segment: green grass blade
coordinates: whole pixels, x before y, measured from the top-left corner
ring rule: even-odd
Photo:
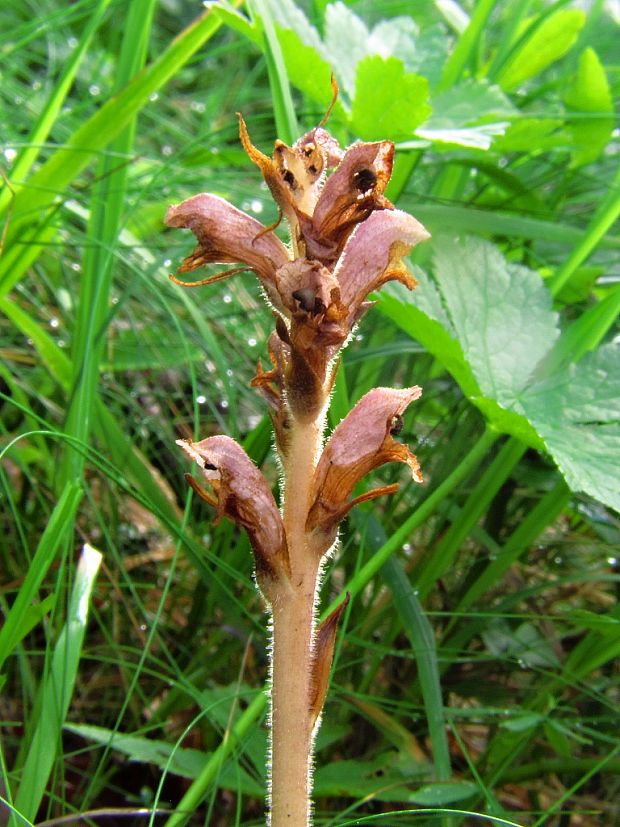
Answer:
[[[469,24],[459,39],[443,70],[439,86],[440,91],[450,88],[458,81],[465,68],[471,61],[476,51],[489,17],[497,0],[478,0]]]
[[[206,12],[182,32],[159,58],[142,72],[117,95],[105,103],[98,112],[85,122],[63,146],[29,179],[27,187],[20,187],[12,202],[12,213],[5,240],[5,249],[0,264],[0,295],[6,294],[20,279],[44,249],[55,231],[49,230],[41,238],[37,226],[30,228],[39,214],[53,206],[59,193],[63,192],[79,173],[113,140],[124,130],[153,93],[158,90],[215,34],[221,24],[217,16]],[[28,245],[24,251],[24,241]]]
[[[422,598],[426,597],[436,582],[450,567],[463,542],[477,523],[480,517],[503,484],[520,458],[526,452],[526,445],[511,437],[505,444],[472,491],[456,519],[434,549],[430,549],[425,565],[421,566],[416,578],[416,584]]]
[[[100,0],[93,11],[81,38],[53,92],[40,115],[38,120],[28,138],[28,143],[17,156],[11,170],[11,180],[14,187],[23,182],[39,154],[42,145],[47,139],[59,114],[95,32],[98,27],[111,0]],[[8,187],[0,195],[0,214],[7,207],[11,197],[11,193]]]
[[[61,632],[54,650],[50,671],[42,685],[38,707],[40,714],[28,751],[15,804],[16,808],[27,818],[34,819],[43,797],[56,754],[63,726],[69,706],[77,673],[88,616],[90,598],[97,573],[103,556],[90,546],[85,545],[77,567],[66,623]]]
[[[73,352],[73,374],[70,402],[65,425],[66,433],[83,443],[88,442],[99,377],[99,367],[105,343],[112,275],[113,251],[115,247],[124,210],[128,167],[124,165],[118,166],[117,157],[129,157],[133,146],[135,127],[135,117],[130,120],[125,129],[110,145],[111,154],[104,156],[99,165],[96,185],[93,189],[88,235],[91,243],[86,246],[76,317]],[[155,0],[139,0],[129,5],[115,86],[117,90],[123,89],[141,68],[146,56]],[[82,477],[85,459],[83,453],[73,450],[69,444],[64,451],[59,472],[59,487],[69,480]]]
[[[393,555],[386,563],[382,570],[382,574],[393,595],[394,604],[413,649],[418,669],[418,677],[426,713],[429,735],[431,741],[436,781],[448,781],[452,774],[443,700],[440,683],[435,637],[430,624],[400,562]]]
[[[190,786],[179,803],[175,813],[165,822],[165,827],[178,827],[188,821],[216,779],[223,763],[236,747],[259,722],[263,715],[267,702],[267,694],[260,692],[244,711],[230,731],[210,757],[200,775]]]
[[[299,137],[299,128],[283,56],[277,36],[273,19],[268,4],[268,0],[248,0],[249,7],[254,10],[254,14],[260,21],[263,30],[264,48],[273,100],[273,106],[278,136],[286,143],[290,145]]]
[[[0,631],[0,670],[19,642],[23,634],[23,627],[34,600],[46,574],[54,560],[60,546],[66,538],[68,530],[71,526],[82,494],[81,486],[70,482],[63,491],[57,502],[38,545],[24,581]]]

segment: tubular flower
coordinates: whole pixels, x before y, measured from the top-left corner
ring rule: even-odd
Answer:
[[[266,599],[270,599],[271,584],[277,580],[281,583],[290,577],[290,564],[285,532],[281,517],[267,481],[242,448],[231,438],[222,435],[210,437],[199,442],[180,440],[176,442],[201,468],[212,492],[201,488],[190,476],[188,480],[196,492],[216,509],[216,522],[224,515],[246,529],[254,552],[257,582]]]
[[[326,535],[325,544],[329,547],[335,538],[338,524],[355,504],[395,490],[398,486],[389,486],[373,490],[354,499],[348,499],[356,484],[370,471],[388,462],[397,461],[408,465],[414,480],[421,483],[422,477],[418,461],[405,444],[398,443],[393,437],[402,429],[402,414],[410,403],[421,396],[421,388],[416,386],[406,389],[377,388],[368,392],[336,428],[325,446],[315,471],[311,494],[311,504],[306,525],[308,531],[320,531]]]

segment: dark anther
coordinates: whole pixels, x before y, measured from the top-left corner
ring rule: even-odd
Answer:
[[[296,184],[295,176],[293,174],[290,170],[285,170],[283,174],[283,178],[286,183],[292,188],[294,188]]]
[[[394,436],[398,436],[401,432],[403,428],[404,424],[403,418],[399,414],[395,414],[391,419],[390,430],[390,434]]]
[[[204,470],[217,471],[217,466],[205,461],[204,464]]]
[[[304,154],[308,157],[314,153],[316,149],[316,145],[314,143],[310,142],[306,144],[305,145],[303,149]]]
[[[325,313],[326,308],[323,301],[319,296],[315,300],[313,310],[313,315],[317,316],[321,314]]]
[[[366,168],[356,171],[353,177],[355,187],[363,194],[374,187],[377,181],[377,178],[373,170]]]
[[[299,302],[300,308],[309,313],[314,313],[317,299],[316,298],[316,293],[315,289],[308,287],[309,288],[304,288],[293,291],[292,298]]]
[[[308,167],[308,171],[312,174],[314,175],[318,173],[318,171],[317,167],[313,164]]]
[[[284,321],[281,316],[277,315],[276,318],[276,331],[280,340],[286,344],[290,344],[290,337],[288,329]]]

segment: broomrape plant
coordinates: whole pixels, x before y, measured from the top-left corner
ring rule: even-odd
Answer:
[[[243,119],[240,115],[240,138],[247,155],[258,166],[291,233],[288,247],[274,233],[275,226],[267,227],[215,194],[201,193],[169,209],[164,220],[168,226],[191,229],[199,243],[178,269],[183,274],[213,262],[241,265],[197,282],[177,282],[190,286],[207,284],[245,269],[256,273],[276,320],[268,342],[270,370],[259,365],[252,383],[269,405],[282,477],[279,509],[267,481],[237,442],[226,436],[215,436],[196,442],[181,440],[177,443],[202,470],[207,488],[187,476],[192,489],[216,510],[216,521],[225,515],[247,531],[254,554],[256,581],[272,617],[270,742],[271,762],[268,823],[273,827],[306,827],[310,822],[312,747],[327,689],[338,621],[348,598],[317,628],[314,620],[322,563],[336,546],[339,524],[355,504],[394,492],[398,485],[387,485],[352,497],[355,486],[370,471],[392,460],[407,464],[415,481],[422,482],[418,461],[405,445],[396,440],[406,407],[420,396],[421,388],[375,388],[364,396],[324,442],[327,409],[342,350],[359,320],[372,305],[366,296],[389,280],[398,280],[412,290],[416,282],[403,263],[403,256],[430,235],[416,219],[394,208],[384,195],[392,170],[394,146],[390,141],[359,142],[344,150],[320,124],[290,147],[278,140],[270,158],[253,146]]]

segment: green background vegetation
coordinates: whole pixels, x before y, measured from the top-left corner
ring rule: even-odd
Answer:
[[[198,4],[173,0],[83,0],[70,4],[42,0],[0,5],[0,429],[0,691],[0,820],[24,825],[97,809],[104,823],[260,825],[265,781],[266,616],[253,586],[248,540],[190,498],[175,438],[224,432],[238,439],[277,485],[269,428],[260,399],[248,386],[273,321],[250,274],[188,292],[167,281],[193,241],[161,226],[167,205],[199,191],[216,192],[268,224],[277,217],[265,187],[239,146],[235,112],[242,111],[255,143],[268,153],[276,136],[290,142],[321,119],[329,100],[332,69],[342,92],[328,126],[342,143],[388,138],[397,142],[397,163],[388,196],[430,228],[434,238],[415,253],[417,292],[385,288],[347,349],[332,403],[332,425],[372,386],[421,384],[425,395],[408,412],[401,437],[416,449],[427,481],[353,513],[325,578],[323,608],[346,589],[353,595],[343,620],[318,748],[315,780],[317,825],[498,824],[567,827],[614,824],[620,816],[619,635],[620,453],[619,235],[620,181],[614,100],[618,91],[618,24],[599,0],[586,13],[570,3],[536,1],[300,3],[252,0],[239,9],[219,3],[202,17]],[[387,468],[380,479],[406,482],[401,468]]]

